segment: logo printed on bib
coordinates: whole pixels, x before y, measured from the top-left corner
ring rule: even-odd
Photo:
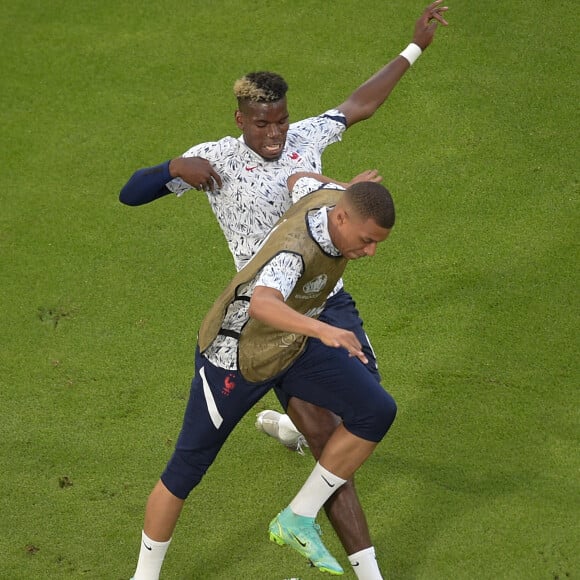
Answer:
[[[327,282],[328,278],[326,274],[322,274],[304,284],[302,291],[306,294],[317,294],[323,289]]]

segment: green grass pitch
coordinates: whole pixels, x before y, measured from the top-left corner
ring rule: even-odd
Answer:
[[[179,155],[194,143],[236,134],[232,81],[250,70],[275,69],[290,83],[289,104],[293,119],[316,114],[341,102],[355,87],[408,45],[423,2],[214,1],[210,2],[16,0],[3,6],[0,21],[0,123],[2,127],[0,210],[0,580],[128,579],[134,570],[146,497],[169,456],[179,428],[192,373],[196,330],[201,318],[234,268],[207,201],[197,192],[138,208],[122,207],[117,192],[135,169]],[[385,384],[399,404],[399,415],[390,433],[356,478],[383,572],[389,580],[551,580],[580,577],[579,408],[579,360],[578,53],[574,3],[507,0],[503,2],[450,0],[449,22],[372,119],[356,126],[325,153],[325,173],[344,179],[367,168],[379,168],[397,203],[398,219],[394,232],[372,261],[350,264],[345,283],[357,301],[379,359]],[[298,556],[267,541],[268,520],[291,499],[312,467],[312,458],[289,453],[254,430],[252,413],[239,425],[214,466],[186,504],[161,577],[182,580],[319,578]],[[347,569],[349,564],[325,516],[320,517],[327,544]],[[277,404],[270,395],[255,410]]]

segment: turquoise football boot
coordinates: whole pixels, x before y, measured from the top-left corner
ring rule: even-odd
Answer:
[[[273,519],[269,526],[269,536],[270,540],[280,545],[288,545],[309,560],[316,567],[320,570],[335,575],[344,575],[344,570],[323,544],[320,537],[321,531],[314,518],[300,516],[293,513],[290,508],[286,508]]]

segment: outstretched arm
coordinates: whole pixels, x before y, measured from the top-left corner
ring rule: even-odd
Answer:
[[[276,289],[264,286],[258,286],[254,289],[249,306],[249,315],[263,323],[286,332],[300,334],[311,337],[317,338],[326,345],[335,348],[344,348],[348,351],[349,355],[358,357],[365,365],[368,361],[362,350],[362,347],[355,334],[350,331],[338,328],[299,313],[286,304],[282,293]]]
[[[393,89],[414,61],[431,43],[439,23],[445,26],[448,24],[442,15],[449,7],[439,5],[444,0],[436,0],[425,9],[416,23],[412,42],[416,47],[409,46],[403,53],[397,56],[353,92],[346,101],[337,107],[346,117],[348,127],[372,116],[388,97]]]

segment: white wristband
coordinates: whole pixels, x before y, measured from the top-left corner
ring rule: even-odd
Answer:
[[[403,57],[408,61],[411,66],[422,53],[421,49],[418,45],[414,43],[410,43],[399,55]]]

